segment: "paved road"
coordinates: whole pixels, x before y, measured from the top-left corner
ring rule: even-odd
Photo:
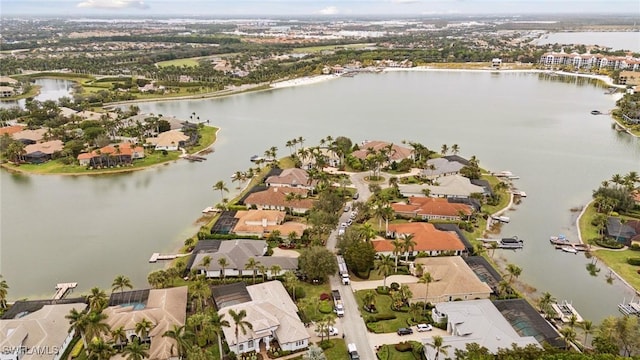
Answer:
[[[413,334],[400,336],[395,333],[384,333],[382,334],[368,333],[368,340],[372,348],[387,344],[395,344],[399,343],[403,341],[408,341],[412,340],[417,341],[424,342],[425,339],[430,338],[436,335],[444,337],[449,335],[446,331],[434,327],[432,331],[424,332],[418,332],[416,327],[414,325],[413,330]]]

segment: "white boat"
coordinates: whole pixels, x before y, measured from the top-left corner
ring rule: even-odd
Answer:
[[[513,173],[510,171],[502,171],[498,173],[497,172],[496,176],[501,177],[508,177],[513,176]]]
[[[214,207],[209,206],[209,207],[206,208],[202,210],[202,213],[206,213],[204,214],[211,213],[215,213],[220,212],[220,210]]]
[[[565,300],[561,301],[563,302],[558,302],[551,305],[554,310],[557,314],[559,319],[564,323],[567,323],[571,321],[571,316],[575,314],[576,322],[583,322],[583,318],[580,315],[575,309],[572,304]]]
[[[505,223],[509,223],[510,222],[510,218],[506,216],[493,216],[492,218],[495,220]]]
[[[520,179],[520,177],[516,175],[508,175],[510,176],[505,176],[509,179],[514,180],[516,179]]]
[[[568,253],[572,253],[577,254],[578,252],[574,247],[570,246],[563,246],[562,245],[561,250]]]

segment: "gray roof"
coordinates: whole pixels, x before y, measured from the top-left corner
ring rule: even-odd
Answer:
[[[249,258],[253,258],[268,268],[277,264],[282,268],[282,271],[293,270],[297,269],[298,265],[297,258],[272,256],[265,256],[267,245],[266,241],[258,240],[237,239],[222,241],[217,250],[203,250],[195,255],[192,265],[192,268],[200,269],[202,260],[205,256],[209,256],[211,260],[207,270],[221,270],[218,260],[223,257],[226,258],[228,265],[224,268],[231,269],[243,270]]]
[[[510,348],[513,343],[521,347],[531,344],[540,346],[536,339],[530,336],[522,337],[518,334],[491,301],[487,299],[479,300],[437,303],[436,308],[437,312],[447,314],[448,330],[451,336],[443,337],[443,344],[452,346],[447,351],[452,354],[458,349],[464,350],[467,343],[476,343],[487,348],[490,352],[495,353],[501,348]],[[435,353],[431,347],[425,345],[425,353],[428,359],[435,359]],[[423,340],[425,344],[433,342],[431,338]]]
[[[457,174],[453,175],[445,176],[438,178],[437,183],[440,185],[426,186],[431,192],[431,196],[466,197],[473,193],[484,193],[485,191],[483,187],[471,184],[470,180],[467,178]]]
[[[450,161],[445,158],[435,158],[427,161],[427,166],[433,165],[435,168],[434,170],[428,169],[423,170],[422,175],[429,177],[439,176],[445,174],[457,173],[464,166],[462,163],[455,161]]]
[[[608,217],[606,227],[607,235],[611,237],[623,239],[630,239],[636,235],[636,230],[628,225],[621,223],[619,218],[615,217]]]

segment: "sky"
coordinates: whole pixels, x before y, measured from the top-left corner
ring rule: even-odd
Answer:
[[[640,0],[0,0],[0,16],[25,15],[50,16],[137,16],[184,16],[285,16],[290,15],[305,16],[334,17],[366,15],[376,16],[411,15],[417,16],[426,15],[521,14],[622,14],[640,17]]]

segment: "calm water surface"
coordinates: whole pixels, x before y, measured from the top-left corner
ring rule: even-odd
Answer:
[[[38,95],[33,98],[42,102],[48,100],[57,100],[62,97],[69,96],[74,83],[67,80],[47,78],[42,79],[35,79],[35,85],[39,85],[42,86]],[[20,100],[6,101],[0,101],[0,108],[17,106],[24,107],[26,100],[21,98]]]
[[[552,33],[544,36],[536,42],[540,45],[553,44],[572,44],[595,45],[609,47],[615,50],[628,50],[636,52],[640,52],[640,32],[563,32],[559,33]]]
[[[219,201],[219,193],[212,190],[212,184],[223,179],[233,191],[230,174],[250,167],[249,157],[275,145],[283,156],[288,154],[285,141],[303,135],[307,145],[316,144],[321,137],[345,135],[356,141],[367,139],[384,139],[398,143],[403,140],[418,141],[437,150],[441,144],[459,144],[463,156],[477,155],[484,167],[497,171],[510,170],[521,177],[517,185],[529,195],[515,210],[508,213],[512,220],[504,229],[504,235],[517,235],[525,240],[526,246],[522,252],[495,252],[499,256],[523,268],[522,279],[541,291],[550,291],[556,298],[571,300],[585,318],[597,321],[610,314],[617,314],[616,303],[633,295],[616,281],[612,286],[605,283],[606,270],[597,277],[590,277],[584,268],[589,261],[582,256],[557,252],[547,243],[550,235],[562,233],[575,238],[574,216],[570,209],[588,203],[593,188],[613,174],[640,170],[640,141],[613,131],[608,116],[593,116],[588,113],[595,108],[605,112],[614,106],[614,98],[589,81],[520,73],[427,72],[396,72],[345,78],[312,85],[215,99],[139,104],[142,111],[187,118],[193,113],[221,128],[214,152],[202,163],[179,162],[130,174],[99,177],[24,176],[1,172],[1,271],[11,286],[10,297],[15,298],[36,295],[52,296],[55,282],[79,281],[82,291],[94,286],[108,288],[116,274],[131,276],[135,286],[145,286],[146,273],[159,266],[146,263],[151,253],[172,251],[198,227],[194,223],[203,208]]]

